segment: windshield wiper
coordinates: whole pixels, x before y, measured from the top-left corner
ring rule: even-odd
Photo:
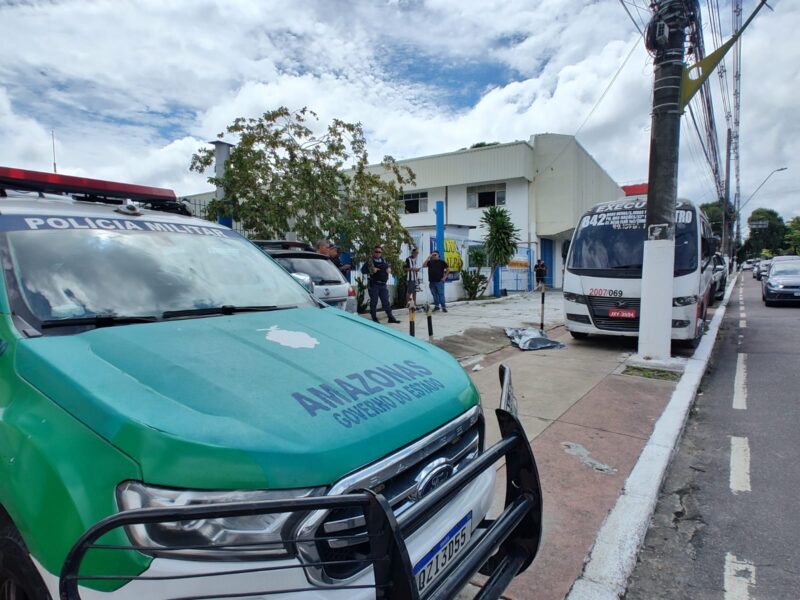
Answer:
[[[613,269],[641,269],[643,265],[641,263],[637,264],[617,265],[616,265],[611,268]]]
[[[326,279],[322,279],[316,284],[323,285],[340,285],[344,283],[340,280]]]
[[[41,329],[50,328],[88,325],[98,327],[104,327],[137,323],[145,323],[158,321],[157,317],[153,316],[130,316],[110,314],[99,314],[92,316],[45,320],[40,323]]]
[[[236,313],[251,312],[265,312],[295,308],[297,307],[292,305],[282,306],[273,305],[255,306],[245,306],[221,305],[223,306],[166,311],[162,315],[162,319],[167,319],[187,317],[219,315],[231,315]]]

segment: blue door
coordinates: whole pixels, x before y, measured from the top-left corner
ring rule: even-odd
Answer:
[[[552,287],[554,278],[553,276],[554,270],[554,258],[553,253],[554,243],[552,239],[541,238],[541,257],[547,268],[547,274],[545,278],[545,282],[548,287]]]

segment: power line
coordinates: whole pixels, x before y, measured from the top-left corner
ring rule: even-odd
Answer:
[[[641,35],[643,35],[643,30],[639,23],[635,20],[632,14],[628,8],[626,0],[619,0],[622,6]]]

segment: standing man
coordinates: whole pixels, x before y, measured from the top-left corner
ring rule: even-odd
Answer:
[[[441,306],[442,312],[448,313],[446,306],[445,299],[445,280],[450,270],[448,264],[443,260],[441,260],[437,251],[433,251],[428,258],[424,261],[423,266],[428,268],[429,287],[433,297],[434,311],[438,311]]]
[[[330,248],[333,244],[327,239],[321,239],[316,242],[315,247],[315,251],[320,254],[330,257]]]
[[[407,304],[413,303],[416,307],[416,293],[419,286],[419,275],[420,267],[417,266],[418,252],[418,248],[412,248],[410,256],[404,261],[404,268],[406,275],[406,288]]]
[[[342,263],[339,257],[339,248],[335,243],[327,239],[319,239],[315,245],[315,251],[328,257],[345,277],[349,280],[349,274],[351,269],[351,265]]]
[[[547,267],[543,260],[539,259],[536,263],[534,267],[534,271],[536,280],[537,288],[541,287],[544,283],[547,272]]]
[[[340,257],[340,251],[338,246],[331,242],[329,248],[329,253],[328,255],[331,260],[344,276],[349,280],[349,276],[351,268],[351,265],[346,263],[342,263]]]
[[[392,314],[387,285],[389,273],[389,265],[382,255],[382,247],[379,245],[375,245],[372,256],[366,261],[361,270],[362,273],[368,275],[368,291],[370,299],[370,313],[373,321],[378,322],[377,313],[377,306],[379,298],[383,309],[387,315],[389,323],[400,323]]]

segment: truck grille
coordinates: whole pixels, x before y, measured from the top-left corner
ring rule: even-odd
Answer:
[[[595,325],[598,329],[602,329],[612,331],[639,331],[640,298],[612,298],[591,296],[588,298],[590,311]],[[608,310],[617,308],[634,309],[636,312],[636,318],[614,318],[608,316]]]
[[[345,478],[332,487],[330,494],[342,494],[367,488],[384,496],[397,517],[416,503],[419,482],[432,469],[439,469],[451,477],[479,455],[482,446],[483,421],[479,407],[475,407],[454,421],[391,456]],[[307,563],[327,563],[322,567],[306,567],[311,579],[320,584],[335,584],[352,577],[368,566],[369,543],[363,513],[353,509],[341,509],[313,515],[301,525],[298,538],[302,539],[307,531],[316,540],[312,543],[298,543],[298,549],[302,560]]]

